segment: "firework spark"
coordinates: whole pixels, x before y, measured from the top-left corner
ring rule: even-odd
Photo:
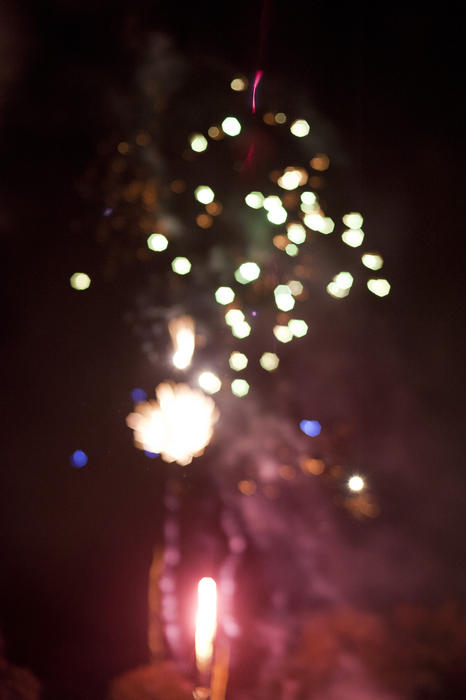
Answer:
[[[137,404],[133,413],[129,414],[126,420],[128,426],[134,430],[134,443],[140,449],[160,454],[165,462],[175,462],[182,466],[190,464],[193,458],[201,455],[212,438],[213,428],[219,414],[213,400],[200,391],[191,389],[187,384],[176,384],[165,382],[156,387],[157,401],[142,402]]]

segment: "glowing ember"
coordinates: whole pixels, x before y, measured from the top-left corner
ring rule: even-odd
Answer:
[[[193,458],[202,454],[212,438],[214,424],[218,418],[218,411],[213,400],[200,391],[191,389],[187,384],[176,384],[165,382],[156,387],[157,401],[150,401],[137,404],[133,413],[129,414],[126,420],[128,427],[134,430],[134,442],[138,448],[151,453],[160,453],[165,462],[175,462],[182,466],[189,464]]]
[[[213,654],[213,646],[216,632],[217,620],[217,589],[216,582],[211,578],[205,577],[200,580],[198,584],[198,603],[196,616],[195,645],[196,660],[199,671],[203,673],[209,670]]]
[[[174,349],[173,363],[176,368],[182,370],[188,368],[191,362],[195,347],[195,328],[193,319],[189,316],[184,316],[179,318],[171,320],[168,325],[169,332],[171,337]]]

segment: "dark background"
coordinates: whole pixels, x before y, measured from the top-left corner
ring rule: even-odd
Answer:
[[[69,223],[83,215],[75,184],[95,155],[97,142],[110,132],[123,136],[138,119],[136,76],[150,32],[167,32],[181,54],[231,63],[232,69],[252,76],[257,67],[304,91],[323,121],[328,121],[355,176],[351,191],[360,209],[379,225],[373,238],[384,252],[393,288],[383,316],[386,330],[397,353],[397,373],[414,399],[405,438],[425,468],[413,467],[419,500],[425,499],[431,514],[425,536],[435,559],[442,555],[443,573],[430,588],[457,597],[461,587],[462,399],[463,360],[462,329],[463,158],[460,154],[463,119],[458,11],[446,5],[436,11],[395,4],[369,8],[363,3],[333,4],[241,3],[228,7],[204,2],[187,8],[137,0],[130,2],[76,2],[4,3],[1,9],[0,117],[3,181],[0,216],[3,249],[4,339],[2,348],[4,428],[2,470],[1,619],[9,659],[32,669],[49,689],[49,698],[99,698],[111,676],[146,660],[147,572],[154,543],[159,539],[162,513],[159,491],[165,472],[148,470],[144,456],[135,453],[124,425],[133,386],[147,386],[154,372],[121,324],[126,291],[119,284],[100,286],[81,296],[68,287],[68,277],[76,268],[98,273],[106,252],[95,244],[94,229],[76,237]],[[92,456],[92,468],[70,469],[69,454],[79,447]]]

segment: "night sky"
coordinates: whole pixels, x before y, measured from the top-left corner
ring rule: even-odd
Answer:
[[[360,423],[352,447],[358,461],[379,461],[373,477],[382,511],[372,536],[336,514],[351,547],[361,537],[372,554],[379,543],[388,568],[379,561],[369,582],[361,583],[362,568],[348,582],[348,597],[365,597],[381,608],[396,600],[430,603],[461,598],[465,580],[461,536],[464,483],[460,438],[463,427],[462,262],[462,113],[459,17],[456,11],[417,9],[398,3],[369,8],[364,4],[266,2],[225,5],[198,3],[187,10],[147,0],[96,3],[60,0],[36,3],[3,2],[0,18],[0,135],[3,184],[0,199],[0,226],[3,251],[3,428],[0,620],[8,660],[31,669],[45,686],[45,699],[78,700],[103,698],[110,678],[147,661],[147,576],[154,545],[162,543],[163,486],[173,466],[151,461],[135,449],[124,419],[132,409],[131,392],[135,386],[151,391],[164,377],[164,367],[152,364],[126,321],[140,290],[138,267],[123,265],[114,278],[102,281],[109,250],[95,240],[105,204],[96,184],[107,165],[97,146],[106,138],[118,143],[145,120],[140,78],[152,57],[147,47],[158,33],[169,37],[175,60],[251,76],[263,68],[263,95],[275,83],[300,104],[312,107],[342,175],[337,194],[368,216],[373,244],[383,252],[393,291],[378,304],[371,297],[354,316],[354,327],[337,311],[338,332],[349,339],[351,362],[341,361],[345,394]],[[327,373],[320,367],[308,387],[325,392],[326,381],[338,383],[338,349],[332,351]],[[82,268],[94,280],[88,292],[78,293],[69,286],[69,275]],[[296,382],[309,365],[305,353],[288,364],[288,377]],[[84,469],[72,468],[69,456],[80,448],[90,457]],[[95,197],[79,187],[92,169]],[[363,381],[364,368],[377,366],[370,388]],[[166,92],[183,89],[174,68],[174,83]],[[290,402],[298,418],[302,396]],[[192,501],[198,487],[193,479]]]

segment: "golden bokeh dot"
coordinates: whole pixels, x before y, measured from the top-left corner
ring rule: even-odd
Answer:
[[[323,171],[327,170],[330,164],[329,157],[325,154],[319,153],[311,159],[310,164],[313,169],[319,171]]]
[[[242,480],[238,482],[238,490],[244,495],[248,496],[252,495],[256,492],[257,488],[256,483],[252,480]]]
[[[126,155],[129,151],[129,145],[127,142],[123,141],[118,144],[117,149],[122,155]]]
[[[185,191],[186,189],[186,183],[181,179],[174,179],[170,184],[170,188],[174,193],[179,194]]]
[[[201,228],[206,229],[211,227],[213,223],[213,221],[212,217],[208,214],[201,213],[203,214],[199,214],[196,218],[196,221],[197,225]]]
[[[278,249],[283,250],[285,249],[287,244],[289,243],[288,238],[284,235],[275,235],[273,239],[273,243]]]
[[[146,131],[142,131],[137,134],[135,141],[136,139],[136,144],[142,147],[147,146],[151,142],[151,138],[150,134]]]
[[[282,479],[286,480],[290,480],[294,479],[296,475],[296,471],[295,470],[292,466],[286,465],[282,465],[279,470],[280,475]]]
[[[210,215],[215,216],[221,214],[223,210],[223,205],[219,202],[215,201],[206,205],[206,210]]]
[[[210,127],[209,126],[208,133],[209,137],[215,140],[219,140],[225,137],[223,133],[219,127],[215,125],[214,125]]]
[[[303,472],[315,475],[319,475],[323,473],[325,468],[325,463],[320,459],[304,457],[300,461],[300,466]]]
[[[272,112],[266,112],[263,117],[263,121],[268,125],[275,125],[276,123],[275,118],[275,114]]]

